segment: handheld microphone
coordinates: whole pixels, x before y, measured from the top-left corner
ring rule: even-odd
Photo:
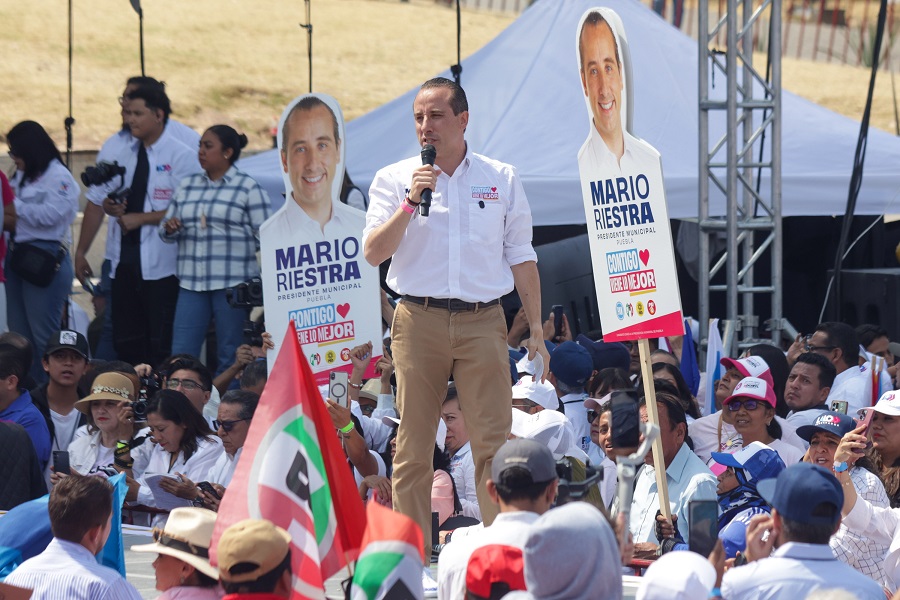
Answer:
[[[428,216],[432,198],[432,189],[424,189],[421,194],[421,201],[419,205],[419,213],[423,218]],[[436,158],[436,150],[434,146],[430,144],[426,144],[421,151],[422,164],[425,165],[425,164],[433,166]]]

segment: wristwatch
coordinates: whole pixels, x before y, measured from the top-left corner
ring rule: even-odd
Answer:
[[[835,461],[833,464],[833,469],[836,473],[840,473],[845,471],[849,468],[847,462],[839,462]]]

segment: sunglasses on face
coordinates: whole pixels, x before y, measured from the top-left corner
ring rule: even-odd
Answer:
[[[742,405],[746,410],[751,411],[755,410],[764,403],[761,400],[749,399],[746,400],[740,401],[737,400],[729,402],[727,406],[731,412],[736,412],[740,410]]]
[[[243,421],[247,421],[249,419],[235,419],[237,420],[225,421],[213,420],[213,426],[217,431],[220,427],[225,433],[232,431],[236,424]]]
[[[593,423],[599,417],[601,413],[597,411],[593,410],[588,410],[587,413],[587,418],[589,423]]]

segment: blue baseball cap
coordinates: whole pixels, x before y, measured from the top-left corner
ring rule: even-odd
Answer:
[[[589,352],[583,347],[573,341],[565,341],[554,349],[551,355],[549,369],[562,383],[570,387],[579,387],[584,385],[593,372],[593,361]]]
[[[757,483],[757,490],[762,498],[787,519],[795,522],[814,525],[836,525],[840,519],[844,498],[840,483],[830,472],[820,466],[807,463],[796,463],[785,469],[774,479],[766,479]],[[832,505],[834,509],[831,516],[814,514],[816,508],[822,505]]]
[[[599,371],[605,368],[616,367],[629,372],[631,359],[629,350],[623,344],[616,342],[593,341],[583,334],[579,334],[576,338],[576,343],[587,349],[591,356],[594,370]]]
[[[734,454],[714,452],[710,454],[713,460],[720,465],[743,469],[747,475],[747,480],[756,482],[777,477],[779,473],[785,469],[785,464],[776,451],[762,442],[753,442]]]
[[[841,413],[830,411],[825,411],[820,414],[811,425],[803,425],[796,430],[797,435],[806,441],[809,442],[815,433],[821,431],[835,435],[840,438],[855,428],[856,424],[853,418],[847,415]]]

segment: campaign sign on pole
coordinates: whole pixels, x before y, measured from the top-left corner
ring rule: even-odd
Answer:
[[[589,115],[589,134],[578,155],[580,178],[600,317],[605,342],[684,335],[684,326],[659,153],[652,146],[630,134],[625,127],[624,70],[621,46],[627,42],[621,20],[615,12],[606,8],[596,8],[585,12],[576,39],[580,75]]]
[[[339,201],[344,172],[344,127],[341,109],[335,99],[321,94],[307,94],[293,100],[282,114],[277,137],[285,184],[285,205],[260,227],[261,265],[267,331],[284,331],[292,321],[304,356],[320,385],[328,381],[328,372],[336,369],[351,371],[350,349],[367,342],[373,342],[373,357],[365,377],[375,376],[373,365],[382,353],[379,278],[377,268],[368,264],[363,255],[362,235],[366,214]],[[267,353],[270,372],[281,347]]]

